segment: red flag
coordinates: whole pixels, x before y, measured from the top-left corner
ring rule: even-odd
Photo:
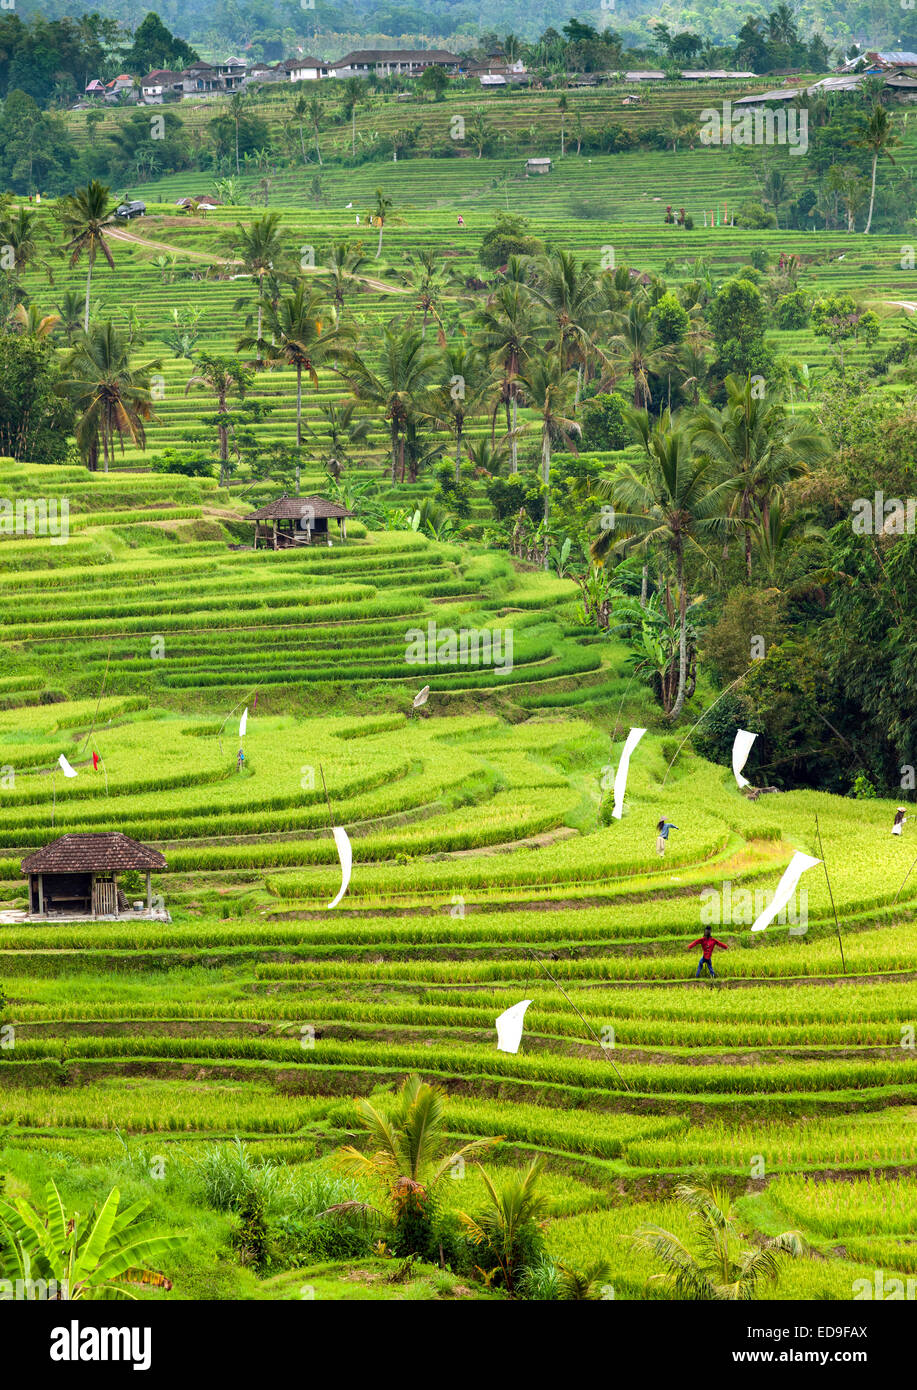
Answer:
[[[99,757],[98,753],[94,751],[92,756],[93,764],[93,769],[96,770],[98,769],[99,761]]]

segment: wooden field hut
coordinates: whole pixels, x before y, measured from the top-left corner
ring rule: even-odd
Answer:
[[[346,540],[346,521],[355,514],[338,504],[316,495],[291,497],[284,493],[281,497],[252,513],[245,519],[255,523],[254,548],[262,547],[274,550],[317,542],[331,544],[330,521],[337,521],[341,541]]]
[[[146,912],[152,913],[151,872],[166,868],[166,860],[161,853],[119,832],[65,834],[21,860],[21,870],[29,879],[29,915],[35,917],[117,917],[123,914],[134,915],[118,883],[118,876],[128,871],[142,871],[146,878]]]

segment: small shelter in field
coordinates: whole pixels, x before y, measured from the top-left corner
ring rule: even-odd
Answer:
[[[65,834],[21,860],[21,868],[29,883],[29,915],[33,917],[115,917],[135,915],[118,883],[118,875],[130,871],[141,871],[146,877],[145,912],[152,915],[151,871],[166,868],[166,860],[160,852],[138,842],[119,832]]]
[[[259,548],[259,540],[264,547],[274,550],[318,542],[331,544],[329,521],[337,521],[341,540],[346,540],[346,521],[355,514],[338,504],[316,495],[291,497],[284,493],[281,497],[252,513],[245,519],[255,523],[254,549]]]
[[[526,174],[546,174],[550,172],[553,166],[551,158],[547,157],[533,157],[526,160],[525,167]]]

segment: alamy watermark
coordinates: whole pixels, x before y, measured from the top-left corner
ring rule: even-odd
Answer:
[[[48,537],[51,544],[65,544],[69,538],[69,498],[19,498],[14,501],[0,496],[0,535],[37,536]]]
[[[701,890],[700,923],[705,926],[751,926],[771,904],[774,894],[760,888],[753,893],[749,889],[735,886],[727,879],[720,889],[712,887]],[[808,929],[808,894],[806,888],[797,891],[792,900],[778,912],[774,920],[781,925],[789,925],[789,935],[805,935]]]
[[[881,491],[877,491],[872,498],[856,498],[851,505],[851,528],[855,535],[913,535],[917,526],[917,498],[885,498]]]
[[[700,142],[705,145],[742,146],[779,145],[788,146],[790,155],[805,154],[808,148],[808,110],[794,108],[775,111],[768,109],[745,110],[735,113],[731,101],[725,100],[720,108],[706,108],[700,112]]]
[[[513,629],[463,629],[439,628],[432,618],[425,629],[417,628],[408,629],[405,634],[406,649],[405,660],[407,664],[426,666],[487,666],[507,674],[513,670]]]

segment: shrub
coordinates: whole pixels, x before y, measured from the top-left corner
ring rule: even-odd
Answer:
[[[751,199],[747,199],[740,206],[735,217],[735,226],[758,230],[776,228],[777,222],[774,213],[767,211],[761,202]]]
[[[530,232],[528,219],[510,214],[499,214],[494,226],[486,232],[482,240],[478,258],[481,264],[492,270],[504,266],[512,255],[533,256],[541,253],[544,249],[543,243]]]
[[[776,316],[778,327],[785,330],[800,329],[806,327],[809,321],[811,310],[809,297],[805,291],[798,289],[780,298],[776,305]]]
[[[631,432],[626,422],[627,401],[618,392],[599,394],[585,403],[581,414],[582,432],[582,445],[584,449],[604,451],[621,449],[633,442]]]

